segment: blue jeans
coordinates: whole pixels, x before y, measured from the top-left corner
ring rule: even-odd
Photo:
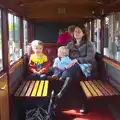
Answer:
[[[61,76],[63,72],[62,70],[58,69],[54,69],[54,74],[52,75],[59,77],[57,78],[61,77]]]
[[[70,77],[72,80],[76,78],[77,77],[79,76],[77,75],[83,75],[82,71],[79,65],[80,64],[75,63],[77,64],[74,65],[70,68],[63,72],[61,77],[64,79],[67,77]]]
[[[45,80],[46,78],[46,74],[37,75],[33,73],[31,74],[27,77],[27,80]]]

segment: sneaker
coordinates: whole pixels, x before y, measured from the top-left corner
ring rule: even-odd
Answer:
[[[88,112],[85,108],[81,108],[80,111],[80,113],[85,114],[89,113]]]

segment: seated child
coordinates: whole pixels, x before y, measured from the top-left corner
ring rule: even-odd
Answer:
[[[29,77],[29,79],[36,80],[43,79],[47,76],[45,74],[47,70],[48,69],[44,67],[45,64],[48,60],[46,55],[44,54],[43,53],[43,42],[39,40],[35,40],[31,43],[32,49],[34,52],[35,53],[30,56],[29,65],[29,70],[31,74]]]
[[[62,46],[58,48],[58,54],[57,52],[58,56],[59,57],[55,58],[55,60],[53,64],[53,69],[54,73],[52,77],[55,78],[60,78],[60,77],[64,71],[70,67],[69,65],[71,61],[71,60],[68,55],[69,55],[69,50],[66,46]]]

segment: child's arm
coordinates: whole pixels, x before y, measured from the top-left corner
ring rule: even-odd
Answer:
[[[58,58],[55,58],[53,65],[53,68],[57,68],[58,66]]]

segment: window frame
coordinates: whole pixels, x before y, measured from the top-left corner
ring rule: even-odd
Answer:
[[[4,71],[4,60],[3,56],[4,58],[3,53],[3,43],[4,45],[3,36],[3,23],[2,19],[3,15],[2,17],[2,10],[3,10],[0,6],[0,11],[1,23],[0,22],[1,26],[1,29],[0,27],[1,31],[1,45],[2,49],[1,47],[2,59],[1,58],[2,62],[2,68],[0,69],[0,73]]]

